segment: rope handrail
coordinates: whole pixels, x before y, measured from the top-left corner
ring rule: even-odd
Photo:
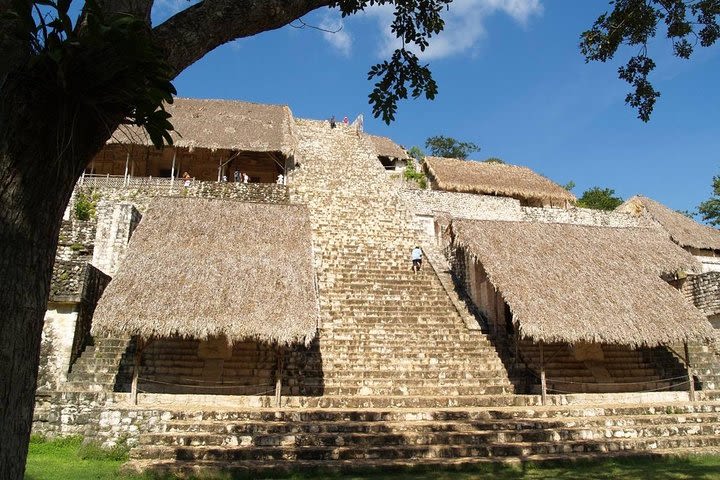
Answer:
[[[270,389],[272,390],[266,390],[252,393],[251,395],[264,395],[270,393],[275,393],[275,389]],[[151,394],[155,394],[159,392],[153,392],[142,389],[138,389],[138,392],[140,393]],[[168,402],[171,403],[175,403],[173,402]]]
[[[153,379],[146,377],[138,377],[138,379],[146,382],[158,384],[163,385],[183,387],[192,388],[209,388],[226,389],[249,388],[265,387],[274,386],[273,384],[242,385],[201,385],[187,384],[172,382],[167,382]]]
[[[636,393],[644,393],[657,392],[665,390],[669,390],[670,388],[679,387],[689,383],[686,379],[686,381],[662,387],[659,387],[654,389],[642,390]],[[565,390],[554,388],[548,387],[547,390],[550,391],[563,394],[572,394],[583,393],[585,392],[580,392]],[[592,383],[587,385],[593,385]]]
[[[245,385],[238,380],[235,381],[231,380],[227,381],[223,380],[206,380],[200,379],[193,377],[189,377],[173,376],[174,379],[178,380],[182,380],[199,383],[215,384],[222,385]],[[146,379],[152,381],[157,381],[152,377],[139,377],[139,379]],[[266,385],[272,385],[271,383]],[[260,385],[265,385],[263,384],[257,384]]]
[[[633,382],[595,382],[591,383],[585,382],[574,382],[574,381],[551,378],[546,378],[546,382],[552,382],[568,384],[585,385],[600,385],[604,386],[609,385],[634,385],[649,384],[661,382],[665,382],[683,379],[687,382],[687,377],[683,375],[683,376],[674,377],[670,378],[665,378],[654,380],[641,381]]]

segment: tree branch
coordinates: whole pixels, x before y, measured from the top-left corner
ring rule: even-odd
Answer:
[[[262,32],[279,28],[318,8],[331,5],[333,0],[268,0],[260,2],[249,0],[205,0],[178,13],[153,29],[153,36],[156,43],[165,53],[167,62],[172,70],[173,77],[215,48],[234,39],[248,37]]]

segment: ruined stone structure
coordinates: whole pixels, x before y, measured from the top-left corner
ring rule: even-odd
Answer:
[[[459,220],[577,226],[615,231],[656,228],[650,220],[618,212],[605,213],[575,208],[532,207],[538,202],[503,196],[407,188],[389,177],[376,141],[345,124],[331,130],[327,122],[294,119],[286,107],[267,111],[287,112],[261,123],[266,144],[284,144],[286,185],[260,180],[253,183],[192,180],[188,186],[176,178],[85,176],[75,191],[100,197],[95,218],[81,223],[70,213],[63,230],[46,322],[34,430],[49,435],[79,434],[108,446],[122,439],[133,446],[129,468],[181,473],[200,471],[277,472],[322,468],[333,470],[387,466],[469,464],[508,459],[537,460],[636,454],[640,452],[711,452],[720,447],[720,355],[710,342],[688,342],[691,365],[687,366],[680,334],[673,344],[650,347],[582,342],[543,343],[520,335],[524,323],[514,325],[502,291],[485,282],[470,253],[451,248],[448,237]],[[209,198],[254,205],[307,206],[318,314],[311,342],[278,342],[259,334],[230,345],[221,337],[192,337],[178,317],[176,335],[155,338],[90,332],[95,305],[111,277],[119,277],[139,247],[132,239],[143,227],[143,215],[163,216],[151,201],[158,196],[182,197],[182,202]],[[715,273],[673,280],[682,291],[667,294],[713,318],[720,302]],[[422,246],[426,260],[420,273],[410,271],[409,253],[414,245]],[[229,106],[234,129],[242,129],[241,105]],[[262,282],[240,276],[217,280],[220,292],[228,282]],[[223,102],[215,102],[200,113],[223,115]],[[253,151],[249,139],[232,145],[238,151]],[[198,142],[191,150],[205,153],[201,135],[189,135]],[[685,322],[700,336],[711,327]],[[213,244],[231,244],[237,240],[228,234]],[[188,147],[183,161],[192,166],[192,153]],[[563,311],[557,311],[557,324],[562,331]],[[281,302],[286,291],[274,284]],[[696,390],[689,393],[688,373]],[[260,321],[270,325],[277,319],[269,317]]]

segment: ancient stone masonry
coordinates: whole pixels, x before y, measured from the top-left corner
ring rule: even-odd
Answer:
[[[543,399],[537,392],[537,345],[498,332],[506,324],[499,291],[480,293],[499,297],[493,319],[477,302],[479,269],[469,270],[471,257],[463,251],[442,252],[452,231],[440,228],[455,218],[627,227],[648,226],[630,215],[573,208],[530,208],[514,198],[413,189],[388,175],[369,139],[351,125],[331,129],[327,122],[290,118],[294,165],[287,173],[287,185],[191,181],[189,187],[168,178],[87,177],[75,190],[97,202],[95,218],[78,222],[71,205],[63,227],[43,338],[34,430],[49,435],[79,435],[108,447],[124,441],[132,447],[128,470],[149,469],[161,474],[236,473],[252,477],[305,470],[465,465],[509,459],[517,461],[588,458],[656,452],[660,454],[720,451],[720,359],[709,345],[690,345],[694,379],[702,385],[695,403],[671,381],[684,382],[687,374],[680,357],[667,348],[633,349],[597,345],[546,345],[544,364],[554,393]],[[123,261],[131,236],[153,198],[159,196],[236,199],[244,202],[307,205],[312,229],[312,246],[320,315],[317,338],[309,345],[278,346],[249,339],[229,345],[222,339],[155,338],[143,344],[132,338],[90,338],[91,317],[100,294]],[[687,278],[682,291],[709,315],[720,311],[720,272]],[[420,273],[410,271],[410,253],[415,244],[423,248],[426,260]],[[137,406],[129,393],[136,358],[140,359]],[[622,386],[600,389],[590,384],[607,377],[622,381]],[[580,393],[566,393],[577,385],[591,385]],[[280,379],[280,404],[273,394]],[[650,387],[662,392],[639,392]]]
[[[424,217],[431,216],[437,213],[446,213],[454,217],[484,220],[527,221],[554,223],[564,223],[610,227],[624,227],[655,226],[650,221],[619,212],[608,212],[582,208],[576,208],[565,209],[548,207],[544,208],[521,206],[519,200],[507,197],[438,191],[431,190],[401,189],[400,195],[415,215]]]
[[[137,209],[130,203],[112,203],[102,200],[97,208],[97,231],[92,262],[95,266],[108,275],[114,276],[126,254],[128,242],[140,220],[141,216]]]
[[[56,257],[56,261],[86,261],[92,257],[94,244],[96,223],[93,219],[83,221],[78,219],[72,214],[68,220],[64,220],[62,224],[58,240],[58,247]]]
[[[366,141],[350,130],[330,128],[325,122],[298,121],[299,144],[296,156],[302,166],[293,173],[291,197],[295,202],[307,202],[310,208],[321,305],[320,345],[323,362],[326,396],[341,395],[363,396],[368,406],[385,404],[410,405],[420,396],[438,396],[449,405],[458,397],[507,393],[513,390],[501,361],[482,331],[468,329],[436,275],[428,267],[418,276],[410,271],[409,253],[419,238],[409,210]]]
[[[90,329],[95,306],[110,278],[92,265],[76,261],[74,262],[58,262],[55,267],[41,345],[41,358],[39,370],[38,390],[53,390],[60,387],[66,380],[72,364],[80,355],[90,340]]]
[[[694,303],[696,307],[709,316],[720,314],[720,272],[709,272],[699,275],[694,275],[687,278],[682,285],[682,290],[686,297]]]
[[[227,183],[192,181],[190,187],[184,188],[178,179],[172,188],[168,179],[160,179],[164,181],[156,186],[149,185],[141,188],[104,186],[100,181],[95,182],[94,186],[85,185],[76,187],[77,191],[94,192],[104,201],[112,204],[121,203],[131,203],[141,214],[145,212],[152,199],[157,196],[177,196],[207,198],[224,198],[250,202],[283,204],[288,203],[288,191],[286,185],[254,183]]]

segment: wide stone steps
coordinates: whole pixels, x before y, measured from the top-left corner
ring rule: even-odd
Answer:
[[[360,469],[383,462],[388,466],[398,460],[406,460],[410,466],[438,459],[440,464],[471,464],[481,461],[579,458],[594,454],[613,456],[652,451],[716,451],[720,443],[720,402],[699,402],[694,404],[600,405],[572,405],[561,407],[522,407],[498,409],[481,409],[418,410],[401,408],[390,410],[316,410],[176,412],[141,436],[127,468],[150,468],[160,472],[173,462],[182,469],[192,461],[197,469],[223,462],[223,472],[240,462],[245,467],[263,464],[263,472],[300,471],[302,465],[330,465],[332,469],[343,465]],[[511,400],[518,397],[496,397],[494,401]]]
[[[303,460],[354,460],[377,459],[455,458],[464,457],[526,457],[532,455],[611,452],[615,451],[634,450],[643,451],[661,448],[665,449],[695,447],[720,446],[720,437],[713,434],[671,437],[620,438],[606,441],[586,440],[559,442],[542,442],[488,443],[476,445],[449,445],[445,444],[425,445],[413,445],[374,447],[354,445],[350,447],[324,446],[294,446],[245,448],[241,447],[213,447],[201,446],[195,447],[157,446],[144,448],[137,458],[148,459],[166,459],[170,457],[178,460],[193,461],[204,460],[219,461],[278,460],[290,461]]]

